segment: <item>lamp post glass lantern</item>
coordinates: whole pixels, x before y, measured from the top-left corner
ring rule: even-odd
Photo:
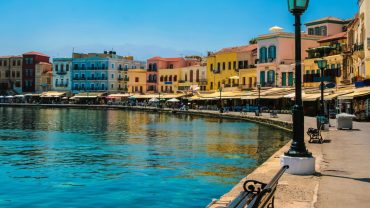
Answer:
[[[312,157],[312,155],[306,148],[304,140],[304,117],[302,95],[302,86],[301,47],[301,18],[300,16],[304,13],[308,6],[309,0],[288,0],[288,7],[290,12],[294,15],[295,19],[295,66],[295,104],[292,109],[293,117],[293,140],[290,148],[285,154],[285,156],[292,157]]]
[[[288,7],[290,12],[294,14],[298,13],[302,14],[307,8],[309,3],[309,0],[288,0]]]
[[[321,93],[320,106],[320,116],[324,116],[325,113],[324,108],[324,71],[327,67],[327,60],[322,58],[315,61],[317,63],[318,67],[320,70],[320,75],[321,73],[320,80],[321,81],[320,88]]]

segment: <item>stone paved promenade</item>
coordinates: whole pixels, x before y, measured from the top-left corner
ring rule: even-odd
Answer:
[[[308,148],[316,158],[316,174],[312,176],[296,176],[285,174],[281,179],[278,188],[275,204],[277,208],[300,208],[298,207],[336,208],[347,207],[366,208],[370,207],[370,123],[364,123],[354,122],[354,130],[339,130],[335,129],[336,121],[331,119],[332,126],[328,132],[323,132],[323,136],[326,141],[324,144],[310,144],[306,142]],[[268,182],[278,170],[280,167],[280,156],[289,148],[290,142],[275,154],[267,161],[246,178],[251,179],[255,179]],[[245,178],[235,187],[228,193],[222,197],[219,203],[211,207],[224,207],[223,205],[234,198],[242,189],[241,185],[247,179]],[[305,117],[305,129],[316,126],[316,118]],[[291,115],[279,115],[279,120],[291,122]],[[263,116],[269,118],[268,113]],[[309,139],[306,134],[306,141]]]

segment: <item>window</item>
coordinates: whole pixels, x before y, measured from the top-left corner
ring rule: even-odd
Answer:
[[[173,69],[173,64],[170,64],[168,68],[171,69]]]
[[[316,27],[314,28],[315,32],[315,35],[321,35],[321,28],[320,27]]]
[[[248,67],[248,61],[246,59],[244,62],[244,67],[242,68],[247,69]]]
[[[176,82],[177,82],[177,75],[174,75],[174,77],[173,81]]]
[[[287,82],[286,81],[286,72],[282,72],[282,86],[286,86]]]
[[[139,77],[135,77],[135,82],[139,82]]]
[[[236,61],[234,61],[233,64],[233,69],[236,69]]]
[[[21,64],[21,60],[18,60],[17,63],[18,66],[22,65]]]
[[[58,81],[60,80],[56,79],[55,81],[55,85],[58,86]]]
[[[196,82],[199,82],[199,69],[197,69],[196,72]],[[230,63],[230,62],[229,61],[229,63]]]
[[[114,88],[114,84],[111,84],[111,89],[113,89]]]
[[[243,61],[239,61],[238,64],[238,69],[243,69],[244,68],[243,65]]]
[[[65,70],[64,69],[64,64],[61,64],[61,71]]]
[[[4,66],[7,66],[7,61],[5,59],[3,63],[4,63]]]
[[[69,64],[66,64],[66,71],[69,71]]]
[[[20,72],[18,70],[16,73],[16,77],[19,78],[20,76]]]
[[[310,35],[314,35],[314,29],[313,28],[309,28],[308,31],[309,36]]]
[[[210,82],[210,90],[213,90],[213,82]]]
[[[2,60],[0,60],[0,66],[4,65],[3,64]]]
[[[220,71],[221,67],[221,63],[217,63],[217,71]]]
[[[102,64],[102,69],[106,69],[106,68],[105,64]]]
[[[15,71],[12,71],[12,77],[15,78]]]
[[[193,82],[193,70],[190,70],[190,82]]]
[[[223,63],[222,67],[223,65],[223,70],[227,69],[226,68],[226,65],[224,61]]]
[[[271,83],[275,83],[275,71],[273,70],[271,70],[267,72],[267,82],[271,84]]]
[[[231,62],[228,62],[228,69],[231,70]]]
[[[79,66],[78,68],[78,64],[74,64],[74,70],[78,70]]]
[[[58,71],[58,64],[55,64],[55,71]]]
[[[111,78],[114,79],[114,74],[111,74]]]
[[[321,26],[320,30],[321,28],[321,33],[323,36],[327,36],[327,27],[325,26]]]
[[[167,82],[168,81],[168,77],[167,74],[164,78],[164,81]]]
[[[187,83],[188,78],[187,80],[187,74],[185,74],[185,80]]]
[[[85,67],[85,64],[82,64],[82,67],[81,67],[84,71]]]
[[[111,64],[111,68],[114,69],[115,67],[115,65],[113,64]]]
[[[268,49],[268,56],[269,60],[273,61],[274,60],[276,59],[276,46],[270,46]]]
[[[164,79],[162,75],[160,78],[160,82],[163,82]]]
[[[259,56],[260,60],[260,63],[266,63],[267,61],[267,48],[266,47],[262,47],[261,49],[260,47],[260,58]]]
[[[104,90],[105,90],[105,84],[101,84],[101,89]]]
[[[172,76],[169,76],[169,81],[172,82]]]
[[[210,64],[210,70],[213,71],[213,64]]]
[[[16,60],[13,60],[13,66],[16,66]]]

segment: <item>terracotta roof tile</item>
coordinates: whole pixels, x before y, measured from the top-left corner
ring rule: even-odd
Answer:
[[[40,52],[32,51],[30,52],[25,53],[22,55],[36,55],[40,56],[49,57],[49,56]]]
[[[234,47],[224,48],[217,52],[218,53],[224,53],[241,52],[245,52],[252,51],[256,49],[257,49],[257,44],[250,44],[252,45],[247,45]]]
[[[342,39],[346,39],[347,38],[347,34],[346,32],[342,32],[331,36],[325,37],[319,40],[318,42],[324,42],[334,40]]]

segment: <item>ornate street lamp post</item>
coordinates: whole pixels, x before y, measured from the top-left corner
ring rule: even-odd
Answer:
[[[302,96],[302,83],[301,60],[301,16],[307,8],[310,0],[288,0],[288,7],[290,12],[294,15],[295,19],[295,83],[296,81],[295,90],[295,104],[293,107],[293,140],[290,148],[284,155],[282,159],[282,165],[289,165],[288,173],[300,175],[301,174],[310,174],[314,173],[315,169],[315,160],[312,155],[306,148],[304,140],[304,118]]]
[[[325,113],[324,108],[324,77],[324,71],[327,67],[327,60],[323,59],[319,59],[315,61],[317,63],[319,70],[320,68],[321,76],[321,81],[320,88],[321,92],[320,107],[320,116],[324,116]]]
[[[258,111],[258,117],[260,114],[260,110],[261,112],[260,105],[260,98],[261,84],[259,84],[257,85],[258,93],[258,101],[257,105]]]
[[[220,111],[219,109],[220,113],[223,113],[223,109],[222,98],[222,87],[221,86],[219,87],[220,99],[219,97],[220,103]]]

